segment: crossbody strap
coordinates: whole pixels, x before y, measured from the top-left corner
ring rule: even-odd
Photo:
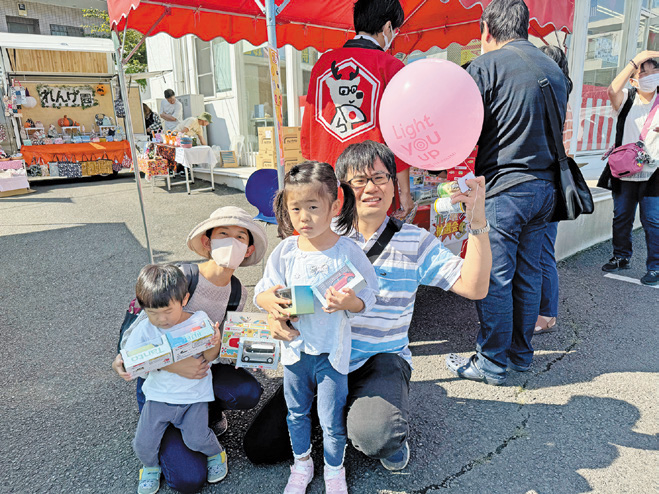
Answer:
[[[227,306],[227,312],[233,312],[237,311],[241,300],[242,290],[242,286],[240,282],[236,276],[232,275],[231,280],[231,290],[229,300]]]
[[[396,232],[400,231],[402,224],[397,220],[391,217],[390,218],[384,230],[373,245],[366,254],[370,262],[373,264],[384,250]]]
[[[522,50],[517,47],[507,44],[502,48],[514,51],[524,60],[529,68],[533,71],[542,90],[545,102],[545,107],[547,111],[547,115],[555,149],[561,169],[568,169],[569,167],[565,151],[562,140],[562,134],[558,109],[558,105],[554,91],[546,76],[540,69],[536,63]]]
[[[648,133],[653,120],[656,113],[658,109],[659,101],[659,95],[655,95],[655,100],[642,129],[639,139],[640,141],[644,141]]]

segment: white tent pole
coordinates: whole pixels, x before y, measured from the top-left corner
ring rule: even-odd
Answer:
[[[124,70],[123,62],[122,58],[123,50],[120,45],[119,39],[116,32],[112,29],[112,37],[114,44],[117,61],[117,70],[119,78],[119,85],[121,97],[124,105],[125,117],[126,135],[128,138],[130,145],[131,158],[133,162],[134,172],[137,188],[144,228],[147,249],[148,253],[149,263],[154,264],[153,254],[150,243],[146,217],[139,169],[132,123]]]
[[[274,137],[276,156],[276,166],[278,178],[278,188],[283,190],[285,173],[284,167],[280,166],[280,160],[282,151],[279,147],[279,133],[276,120],[278,116],[275,111],[276,107],[275,94],[272,90],[272,111],[274,119]],[[276,19],[276,8],[274,0],[265,0],[266,20],[268,39],[269,44],[277,50]]]

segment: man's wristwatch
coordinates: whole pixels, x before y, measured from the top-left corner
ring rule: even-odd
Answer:
[[[482,234],[487,233],[490,231],[490,225],[488,221],[486,219],[486,223],[484,227],[477,229],[469,229],[469,234],[472,235],[478,235]]]

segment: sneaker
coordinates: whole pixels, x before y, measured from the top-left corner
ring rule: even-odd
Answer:
[[[404,469],[407,465],[409,461],[410,457],[410,450],[408,442],[406,441],[401,449],[393,455],[388,458],[384,459],[380,459],[381,464],[389,471],[399,471]]]
[[[139,470],[139,481],[137,493],[140,494],[155,494],[159,490],[160,482],[161,468],[158,466],[154,467],[145,467]]]
[[[226,414],[222,411],[221,417],[218,421],[214,422],[211,426],[211,428],[217,437],[222,435],[227,432],[228,427],[228,423]]]
[[[462,357],[456,354],[448,354],[446,358],[446,364],[449,370],[454,373],[457,377],[470,380],[482,382],[491,385],[503,385],[506,381],[506,374],[493,374],[485,371],[479,368],[476,362],[476,354],[470,358]]]
[[[226,455],[226,451],[222,451],[222,452],[213,456],[207,458],[207,481],[210,483],[215,483],[220,481],[225,478],[228,472],[228,468]]]
[[[606,272],[612,272],[616,271],[620,269],[630,269],[631,267],[629,258],[626,258],[614,256],[609,260],[609,262],[602,266],[602,270]]]
[[[654,286],[658,284],[659,282],[659,271],[655,271],[649,270],[640,280],[642,284],[650,286]]]
[[[513,363],[509,358],[507,361],[507,370],[511,370],[519,372],[526,372],[530,371],[531,368],[531,364],[527,365],[521,365]]]
[[[313,477],[314,473],[313,461],[310,459],[306,461],[295,460],[294,464],[291,468],[291,473],[289,477],[288,482],[284,491],[284,494],[302,494],[306,493],[306,489]]]
[[[325,488],[326,494],[348,494],[345,471],[344,466],[337,470],[338,469],[328,469],[326,465],[324,474]]]

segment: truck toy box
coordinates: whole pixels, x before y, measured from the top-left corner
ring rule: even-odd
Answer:
[[[346,287],[352,289],[357,293],[367,286],[365,280],[350,261],[346,260],[344,265],[336,272],[319,283],[312,286],[313,292],[326,309],[328,305],[325,296],[326,291],[331,287],[338,291]]]
[[[120,351],[124,364],[125,369],[130,375],[132,380],[138,377],[145,377],[150,371],[158,369],[173,363],[172,351],[166,336],[164,335],[160,337],[149,341],[140,347],[132,349],[123,349]]]
[[[240,339],[237,357],[236,367],[267,369],[276,369],[279,361],[279,354],[280,346],[278,341],[271,338],[258,338],[242,337]]]
[[[221,347],[219,357],[237,361],[240,339],[243,337],[254,338],[270,338],[270,331],[267,324],[267,314],[263,313],[233,312],[227,312],[223,330]]]
[[[279,289],[274,293],[279,297],[288,299],[292,302],[288,307],[292,316],[314,313],[314,294],[310,286],[302,285],[298,285]]]
[[[213,324],[209,319],[205,319],[199,323],[194,323],[183,327],[173,332],[167,333],[167,337],[172,350],[174,362],[178,361],[205,351],[211,347],[211,339],[214,333]]]

